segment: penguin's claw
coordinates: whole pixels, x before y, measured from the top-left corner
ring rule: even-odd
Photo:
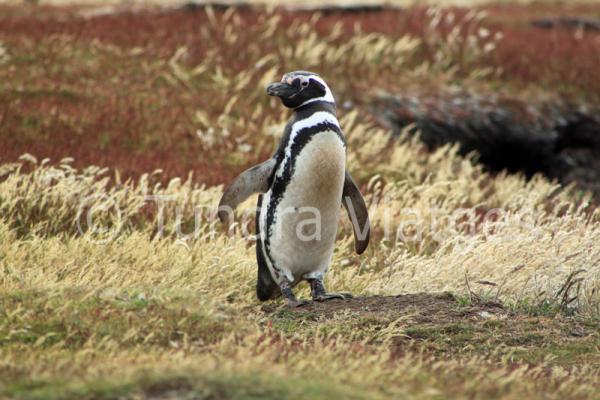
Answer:
[[[322,302],[334,299],[339,299],[343,300],[353,298],[353,296],[349,293],[325,293],[313,297],[314,302],[315,301]]]

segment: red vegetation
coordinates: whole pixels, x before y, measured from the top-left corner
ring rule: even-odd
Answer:
[[[192,66],[201,62],[209,51],[216,50],[230,71],[243,71],[254,67],[244,60],[244,49],[258,39],[241,31],[234,46],[226,44],[223,26],[211,27],[213,34],[211,42],[200,40],[198,30],[210,23],[203,9],[162,12],[130,12],[87,18],[80,17],[75,9],[1,7],[0,14],[0,37],[18,61],[19,69],[0,73],[0,140],[0,158],[2,162],[14,160],[26,152],[56,161],[67,156],[75,157],[77,166],[98,165],[117,168],[126,176],[134,176],[160,168],[165,171],[165,177],[186,176],[189,171],[195,171],[196,180],[209,184],[223,183],[240,171],[239,161],[227,163],[227,148],[207,151],[195,136],[194,110],[202,109],[216,119],[226,102],[225,96],[193,96],[182,92],[180,87],[158,82],[157,76],[145,74],[147,64],[168,60],[182,45],[190,49],[185,62]],[[517,86],[539,85],[549,89],[582,96],[589,100],[597,100],[600,92],[600,34],[562,29],[546,30],[530,27],[529,20],[540,16],[575,15],[600,11],[599,6],[491,6],[487,8],[489,16],[484,24],[492,33],[501,32],[504,36],[497,50],[480,64],[501,67],[503,72],[499,79]],[[397,38],[407,33],[426,39],[426,9],[413,9],[341,14],[331,13],[324,14],[317,25],[318,34],[328,34],[335,22],[342,21],[342,38],[351,36],[357,23],[365,32],[382,32]],[[240,9],[237,14],[245,26],[255,26],[269,16],[255,9]],[[96,46],[116,45],[113,59],[99,58],[100,67],[88,68],[86,63],[95,56]],[[278,11],[284,28],[297,20],[309,20],[312,14]],[[242,164],[249,165],[266,156],[267,149],[253,150]],[[63,53],[65,39],[83,53],[71,56]],[[274,44],[263,41],[264,55],[274,51]],[[458,17],[468,13],[467,9],[448,9]],[[215,10],[217,19],[222,18],[224,10]],[[432,58],[425,47],[422,57]],[[139,48],[139,53],[131,54],[133,48]],[[383,77],[393,82],[394,76]]]

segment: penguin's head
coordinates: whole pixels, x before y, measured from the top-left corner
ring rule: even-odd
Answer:
[[[268,85],[267,90],[267,94],[271,96],[279,97],[286,107],[294,109],[312,102],[319,101],[334,103],[334,99],[331,91],[323,79],[314,73],[305,71],[295,71],[284,74],[280,82],[275,82]]]

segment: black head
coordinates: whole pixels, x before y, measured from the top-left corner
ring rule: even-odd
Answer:
[[[334,103],[333,95],[324,80],[314,73],[305,71],[293,71],[285,74],[280,82],[275,82],[268,85],[267,90],[268,95],[272,96],[279,97],[284,105],[289,108],[296,108],[314,101],[322,101],[330,103]]]

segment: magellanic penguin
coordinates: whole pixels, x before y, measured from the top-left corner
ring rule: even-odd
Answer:
[[[346,168],[346,143],[336,115],[336,108],[332,92],[322,78],[312,72],[296,71],[285,74],[280,82],[271,83],[267,88],[267,94],[280,98],[285,107],[295,110],[285,128],[283,137],[273,157],[245,171],[226,189],[219,205],[219,218],[226,223],[233,217],[233,209],[252,194],[259,193],[256,220],[257,239],[256,248],[258,267],[257,294],[259,300],[263,301],[283,295],[290,307],[300,306],[308,302],[296,298],[291,288],[306,279],[310,284],[312,297],[316,302],[335,298],[344,299],[352,295],[326,292],[323,281],[333,254],[341,205],[345,207],[351,219],[355,238],[355,249],[359,255],[367,248],[370,230],[368,214],[364,199]]]

